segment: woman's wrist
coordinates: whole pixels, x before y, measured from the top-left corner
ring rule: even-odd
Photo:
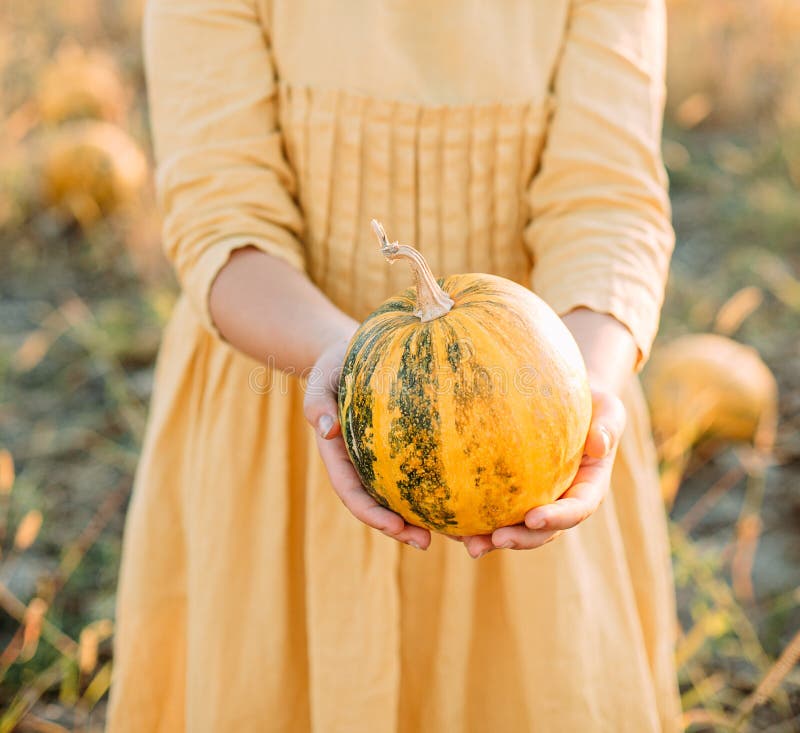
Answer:
[[[632,335],[626,326],[609,314],[599,313],[586,308],[578,308],[563,316],[563,320],[572,333],[580,349],[584,359],[591,384],[594,389],[601,389],[619,395],[633,372],[638,358],[638,350]]]
[[[342,313],[343,318],[334,320],[328,328],[320,333],[316,340],[316,357],[315,362],[329,349],[339,345],[348,343],[359,326],[358,322]]]
[[[359,324],[335,306],[310,280],[305,273],[278,258],[252,247],[235,250],[212,284],[209,301],[212,318],[222,337],[236,349],[262,362],[267,361],[277,368],[299,374],[312,367],[323,352],[333,344],[351,336]]]

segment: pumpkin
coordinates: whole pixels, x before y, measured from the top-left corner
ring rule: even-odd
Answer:
[[[401,515],[406,521],[450,536],[486,534],[499,527],[520,523],[529,509],[556,499],[569,487],[579,467],[591,418],[591,395],[581,354],[567,327],[547,304],[527,288],[504,278],[486,274],[458,274],[437,281],[420,253],[412,247],[389,242],[381,225],[371,222],[388,261],[407,260],[412,269],[416,284],[380,305],[358,328],[346,351],[339,389],[339,415],[345,447],[367,491],[380,503]]]
[[[662,467],[662,496],[669,503],[673,500],[694,446],[706,438],[735,442],[750,442],[761,454],[768,454],[773,447],[776,429],[778,392],[775,378],[756,350],[722,335],[707,333],[685,335],[663,345],[652,356],[644,380],[645,390],[650,409],[654,435]]]
[[[42,72],[38,81],[37,100],[40,117],[46,123],[55,124],[75,118],[94,118],[118,123],[123,121],[127,113],[130,95],[121,78],[113,57],[99,49],[86,50],[73,42],[67,42],[59,48],[54,59]]]
[[[141,150],[125,131],[109,123],[87,120],[65,124],[48,136],[43,144],[41,167],[42,194],[46,205],[76,219],[83,225],[88,225],[137,199],[146,180],[148,170],[146,158]]]

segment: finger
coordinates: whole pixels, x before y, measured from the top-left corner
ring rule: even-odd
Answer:
[[[594,391],[592,395],[593,405],[592,418],[584,450],[587,455],[596,458],[603,458],[611,454],[615,451],[624,430],[626,419],[626,412],[620,399],[614,394],[607,392]]]
[[[529,529],[537,531],[550,530],[564,530],[575,526],[594,513],[604,498],[608,490],[612,460],[609,458],[581,467],[572,486],[555,502],[532,509],[525,516],[524,523]]]
[[[620,400],[611,393],[595,391],[593,395],[593,416],[582,462],[570,488],[555,502],[532,509],[525,516],[524,523],[527,528],[537,531],[565,530],[575,526],[590,516],[598,507],[608,492],[615,454],[625,425],[625,410]]]
[[[477,535],[473,536],[464,536],[462,540],[466,548],[469,555],[474,559],[478,559],[495,548],[492,542],[491,535]]]
[[[335,437],[341,433],[338,417],[337,393],[331,388],[332,378],[316,366],[309,374],[305,387],[304,402],[304,415],[321,438],[330,439]]]
[[[550,542],[561,534],[562,530],[544,530],[538,531],[529,529],[523,525],[515,525],[498,529],[492,534],[491,540],[495,548],[523,550],[538,548]]]
[[[427,550],[430,545],[431,539],[431,535],[429,531],[425,529],[411,524],[404,521],[402,529],[398,532],[393,534],[388,532],[383,532],[388,536],[398,541],[409,545],[420,550]]]
[[[425,550],[430,545],[430,531],[408,524],[397,514],[382,506],[370,496],[364,488],[358,475],[348,457],[343,441],[340,437],[332,440],[317,439],[317,444],[331,481],[334,490],[348,510],[358,519],[369,526],[382,532],[393,538]]]

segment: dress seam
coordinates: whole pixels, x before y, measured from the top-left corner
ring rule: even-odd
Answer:
[[[505,98],[501,100],[494,98],[483,100],[454,103],[441,102],[431,103],[422,100],[404,97],[381,96],[361,91],[351,87],[343,86],[292,83],[285,80],[279,80],[278,85],[294,90],[303,90],[310,94],[340,94],[369,101],[392,103],[396,105],[414,106],[436,111],[460,110],[468,108],[495,110],[500,106],[511,107],[522,107],[527,106],[545,108],[553,97],[550,92],[540,98],[532,97],[521,97],[514,99]]]

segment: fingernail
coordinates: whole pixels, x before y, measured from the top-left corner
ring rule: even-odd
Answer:
[[[526,523],[529,529],[536,530],[543,529],[547,523],[547,519],[546,515],[538,515],[532,522]]]
[[[405,543],[412,547],[418,550],[422,550],[423,548],[416,542],[412,540],[409,540]]]
[[[516,546],[514,542],[512,541],[508,541],[499,547],[501,547],[501,549],[514,549]]]
[[[601,438],[603,442],[603,448],[604,450],[603,455],[606,456],[610,453],[611,449],[612,441],[612,437],[609,430],[605,427],[603,425],[600,429]]]
[[[475,561],[480,559],[484,556],[491,552],[493,548],[487,548],[479,553],[478,555],[474,557]]]
[[[317,426],[319,434],[322,438],[326,438],[332,429],[334,425],[334,420],[329,414],[324,414],[319,418]]]

